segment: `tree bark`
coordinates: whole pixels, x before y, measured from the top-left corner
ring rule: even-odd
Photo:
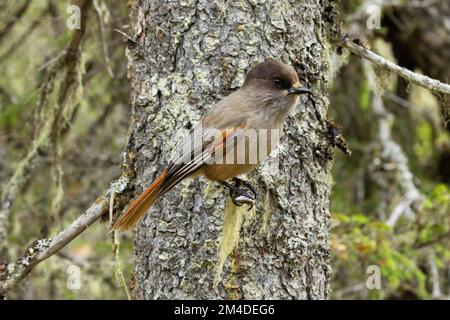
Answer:
[[[130,3],[131,36],[137,43],[127,50],[131,89],[132,123],[126,161],[135,175],[136,192],[142,191],[165,166],[177,139],[187,134],[189,130],[212,105],[241,85],[246,72],[251,65],[271,57],[295,66],[315,93],[309,98],[305,96],[295,112],[286,122],[281,146],[273,158],[247,177],[258,190],[257,208],[255,212],[238,210],[227,203],[228,192],[215,183],[204,179],[186,180],[163,197],[149,212],[136,229],[135,240],[135,294],[138,299],[326,299],[329,291],[330,272],[329,249],[329,197],[331,185],[330,173],[332,148],[325,120],[328,103],[326,89],[333,35],[336,31],[335,12],[331,1],[201,1],[177,0],[173,1],[135,0]],[[227,258],[222,270],[218,264],[218,255],[225,215],[228,221],[244,220],[236,248]]]

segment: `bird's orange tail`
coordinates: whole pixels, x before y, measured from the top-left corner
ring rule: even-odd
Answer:
[[[122,214],[114,225],[112,229],[119,230],[125,230],[129,229],[135,225],[139,220],[153,204],[157,199],[161,195],[166,191],[164,187],[166,179],[168,175],[168,171],[164,170],[162,174],[158,176],[154,182],[133,202],[124,214]]]

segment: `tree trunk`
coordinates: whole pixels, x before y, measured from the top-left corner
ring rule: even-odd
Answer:
[[[325,90],[332,36],[335,29],[335,12],[332,4],[325,1],[201,1],[178,0],[172,1],[130,0],[130,33],[137,43],[127,51],[131,81],[132,128],[126,155],[131,169],[135,174],[136,191],[139,192],[153,180],[167,162],[176,141],[188,133],[190,129],[213,104],[240,86],[249,67],[271,56],[296,67],[315,93],[309,98],[305,96],[296,111],[286,122],[281,146],[274,157],[247,178],[258,190],[257,208],[254,212],[229,205],[228,192],[217,184],[204,179],[186,180],[159,200],[135,230],[135,263],[136,297],[140,299],[290,299],[324,299],[328,297],[330,274],[329,247],[329,197],[331,185],[330,168],[332,149],[325,120],[328,103]],[[225,219],[227,235],[221,236]],[[226,257],[234,241],[237,247]],[[240,237],[235,239],[243,219]]]

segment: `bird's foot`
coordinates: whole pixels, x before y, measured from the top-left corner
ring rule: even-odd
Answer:
[[[240,179],[236,177],[231,180],[236,184],[234,186],[238,188],[243,187],[245,188],[252,193],[254,199],[255,199],[257,194],[256,191],[252,185],[248,182],[244,180]]]
[[[253,207],[255,202],[256,196],[256,192],[251,184],[243,180],[237,178],[233,178],[234,186],[226,182],[221,183],[226,186],[229,190],[230,194],[233,204],[237,206],[241,206],[245,204],[250,206],[249,209],[250,211]]]

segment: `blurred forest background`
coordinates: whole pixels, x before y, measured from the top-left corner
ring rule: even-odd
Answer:
[[[0,165],[1,211],[8,218],[7,237],[0,245],[3,257],[17,257],[36,239],[49,237],[69,224],[121,173],[122,153],[127,141],[130,112],[127,74],[126,39],[116,29],[127,32],[127,5],[125,1],[94,0],[87,19],[82,44],[66,26],[69,1],[42,0],[0,1]],[[329,116],[341,129],[353,154],[349,157],[337,150],[333,166],[333,176],[331,248],[333,273],[331,298],[340,299],[450,299],[450,125],[445,123],[450,102],[373,66],[357,56],[349,56],[337,72],[330,88]],[[386,58],[410,69],[448,83],[450,72],[450,1],[376,1],[350,0],[339,3],[343,30]],[[127,293],[120,276],[122,271],[130,290],[133,286],[133,264],[132,235],[122,233],[119,259],[113,253],[113,244],[104,222],[95,224],[56,255],[40,264],[26,280],[7,295],[11,299],[127,299]],[[368,290],[366,284],[370,265],[379,266],[381,271],[381,289]],[[82,286],[74,291],[67,283],[73,264],[80,267]],[[82,50],[81,59],[72,59],[71,50]]]

